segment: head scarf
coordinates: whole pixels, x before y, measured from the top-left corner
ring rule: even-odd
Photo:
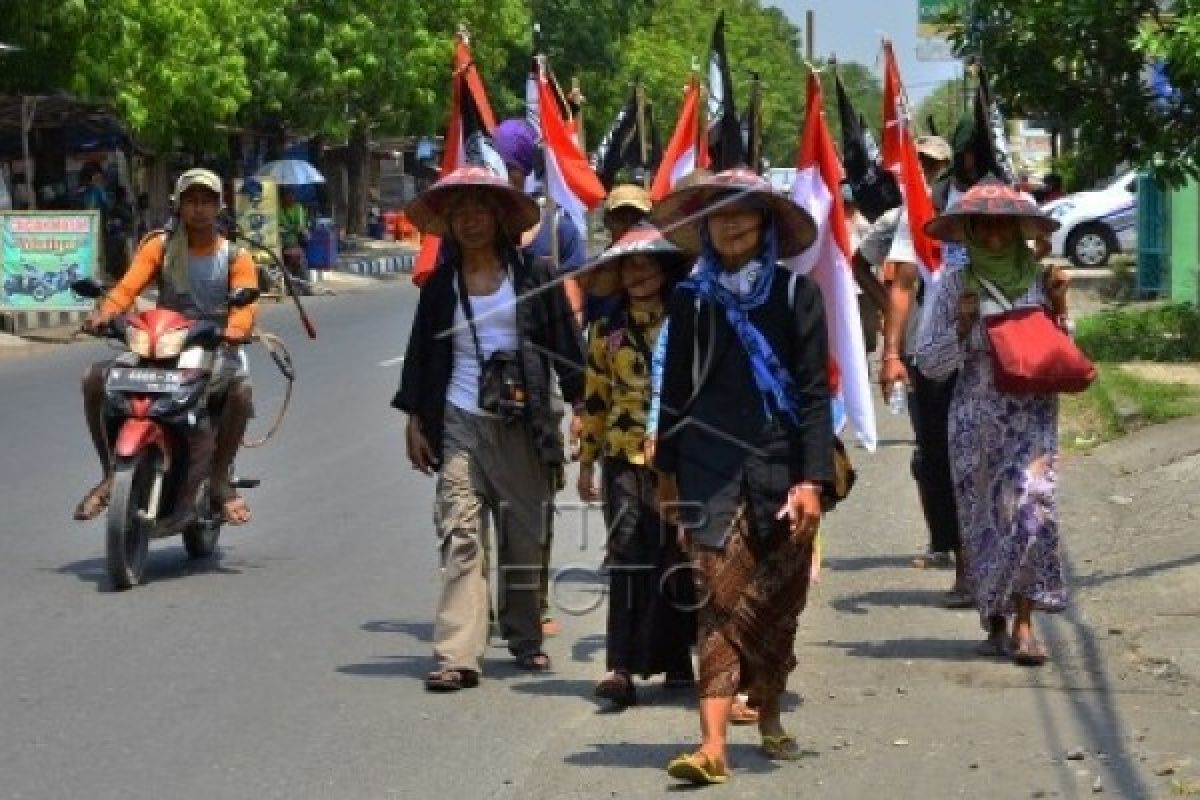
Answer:
[[[1010,302],[1014,302],[1026,293],[1040,274],[1040,266],[1025,240],[1017,232],[1010,243],[1001,251],[989,250],[982,246],[976,238],[971,219],[966,227],[966,248],[969,258],[968,285],[978,293],[983,287],[978,278],[983,278],[996,287]]]
[[[534,171],[537,153],[537,135],[534,129],[524,118],[511,118],[500,123],[495,129],[494,138],[495,149],[506,165],[515,166],[528,176]]]
[[[736,294],[721,284],[719,278],[723,271],[723,266],[709,236],[707,224],[700,224],[701,255],[695,271],[689,279],[680,284],[693,290],[698,297],[713,304],[722,310],[748,358],[755,384],[762,397],[765,415],[769,418],[780,412],[797,423],[796,389],[791,374],[782,364],[768,341],[748,317],[748,312],[766,303],[778,270],[777,258],[778,238],[773,218],[768,216],[763,232],[763,242],[758,256],[741,269],[757,273],[746,292]]]

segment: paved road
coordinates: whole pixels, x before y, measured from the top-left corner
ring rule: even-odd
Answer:
[[[265,322],[293,346],[300,375],[294,410],[277,444],[245,456],[239,471],[265,479],[251,500],[258,519],[248,530],[226,531],[219,560],[189,564],[175,543],[155,544],[146,587],[122,593],[109,592],[103,573],[101,524],[72,524],[69,509],[95,477],[79,412],[78,376],[104,349],[91,343],[0,362],[0,510],[0,797],[19,798],[576,798],[661,796],[668,785],[661,765],[697,739],[691,699],[646,687],[645,704],[624,714],[601,714],[587,695],[603,664],[602,612],[564,615],[565,635],[549,643],[557,671],[541,677],[518,673],[500,648],[492,650],[483,687],[451,697],[422,692],[436,583],[430,517],[432,482],[410,473],[402,453],[399,417],[388,409],[416,296],[407,285],[395,284],[375,292],[313,301],[322,340],[309,346],[286,308],[268,309]],[[723,797],[970,797],[1089,796],[1097,775],[1111,797],[1149,797],[1164,784],[1139,759],[1196,743],[1195,699],[1123,665],[1079,613],[1065,617],[1048,629],[1058,665],[1035,674],[974,659],[975,617],[935,607],[948,573],[915,571],[906,565],[920,538],[903,424],[884,419],[885,445],[874,458],[855,451],[863,478],[853,500],[827,524],[827,571],[804,616],[791,723],[812,755],[798,764],[775,766],[757,756],[749,730],[735,734],[736,777]],[[577,566],[559,581],[559,603],[581,609],[598,602],[599,520],[567,507],[561,516],[556,560]],[[280,391],[268,364],[256,359],[260,410],[269,412]],[[1075,746],[1089,751],[1084,762],[1061,760]],[[1086,540],[1088,532],[1076,524],[1067,537]]]

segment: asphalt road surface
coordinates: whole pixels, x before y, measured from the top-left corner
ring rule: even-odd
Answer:
[[[224,531],[219,559],[189,563],[176,541],[154,543],[145,585],[129,592],[110,592],[104,572],[102,522],[73,523],[70,510],[98,476],[81,417],[78,377],[106,348],[93,342],[0,361],[0,762],[0,797],[9,798],[526,798],[661,797],[670,786],[662,766],[698,739],[692,698],[645,684],[642,705],[622,714],[602,713],[589,695],[603,668],[602,522],[566,504],[558,520],[556,601],[565,631],[547,644],[556,670],[541,676],[516,671],[502,646],[490,650],[483,686],[448,697],[423,692],[437,582],[431,517],[432,481],[410,471],[403,453],[402,418],[389,409],[416,297],[406,281],[365,293],[312,301],[321,340],[306,343],[289,307],[268,308],[263,322],[291,345],[300,374],[292,411],[277,441],[240,459],[239,473],[262,478],[262,487],[247,494],[257,519],[249,527]],[[772,764],[758,755],[750,729],[734,732],[734,779],[720,794],[731,797],[1091,797],[1095,779],[1115,798],[1154,796],[1135,754],[1133,716],[1184,727],[1186,709],[1154,681],[1131,676],[1121,686],[1081,617],[1066,615],[1046,628],[1057,663],[1035,674],[973,657],[979,627],[974,614],[937,608],[950,573],[911,569],[908,560],[924,543],[909,474],[906,424],[883,414],[885,444],[874,457],[852,448],[862,479],[853,497],[826,525],[826,572],[802,621],[788,722],[810,754],[797,764]],[[252,357],[260,415],[272,414],[281,388],[273,366],[258,352]],[[1062,760],[1075,746],[1086,750],[1086,762]]]

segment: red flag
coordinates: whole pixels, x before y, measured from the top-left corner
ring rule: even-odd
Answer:
[[[592,169],[586,155],[579,146],[568,121],[561,116],[550,82],[544,70],[539,76],[538,85],[539,113],[546,165],[547,190],[559,208],[572,219],[584,240],[587,236],[586,212],[599,206],[607,195],[604,187]]]
[[[809,212],[817,227],[817,238],[810,248],[788,262],[789,268],[810,276],[820,287],[824,303],[830,354],[830,382],[834,396],[835,428],[840,431],[846,420],[853,425],[860,440],[868,450],[874,450],[877,442],[874,408],[855,283],[850,265],[852,250],[846,224],[840,187],[844,174],[824,115],[821,85],[816,74],[810,71],[805,126],[797,159],[797,172],[791,195],[794,202]]]
[[[468,39],[465,34],[459,33],[456,38],[452,77],[452,94],[449,120],[444,141],[444,148],[440,174],[447,175],[466,161],[464,150],[468,136],[474,132],[464,128],[474,125],[482,126],[482,132],[489,135],[494,131],[496,123],[482,80],[472,59]],[[423,239],[421,248],[413,268],[412,281],[420,287],[434,271],[441,242],[440,237],[426,235]]]
[[[907,100],[901,81],[897,62],[890,41],[885,39],[883,44],[885,55],[884,104],[884,142],[883,153],[884,165],[896,174],[904,196],[907,216],[910,227],[914,249],[920,262],[917,266],[927,275],[931,275],[941,268],[941,249],[939,244],[925,233],[925,224],[935,216],[931,195],[920,164],[913,135]]]
[[[652,199],[656,202],[665,197],[682,178],[697,168],[710,168],[710,159],[704,122],[699,79],[693,74],[685,93],[676,127],[655,176],[651,191]]]

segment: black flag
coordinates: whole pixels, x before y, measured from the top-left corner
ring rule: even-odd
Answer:
[[[639,85],[634,86],[629,98],[619,111],[611,127],[605,134],[592,158],[592,166],[606,189],[612,189],[622,168],[627,168],[635,173],[634,180],[641,181],[657,164],[661,157],[661,146],[658,134],[654,127],[652,109],[646,101],[643,88]]]
[[[743,139],[747,164],[754,172],[761,172],[763,161],[762,145],[763,141],[763,118],[761,80],[757,73],[752,73],[751,96],[742,123]]]
[[[985,71],[980,67],[978,74],[978,82],[974,105],[974,125],[972,147],[975,157],[979,175],[991,174],[1008,185],[1016,184],[1016,176],[1010,155],[1005,122],[996,103],[992,98]]]
[[[708,70],[708,127],[713,171],[720,171],[740,166],[746,166],[747,160],[742,138],[740,122],[736,111],[730,65],[727,57],[724,36],[725,18],[723,10],[718,16],[712,39]]]
[[[839,76],[835,73],[835,82],[842,133],[842,157],[847,180],[861,212],[870,221],[874,221],[885,212],[903,204],[902,194],[894,174],[883,167],[878,148],[866,122],[854,109],[846,93]]]

